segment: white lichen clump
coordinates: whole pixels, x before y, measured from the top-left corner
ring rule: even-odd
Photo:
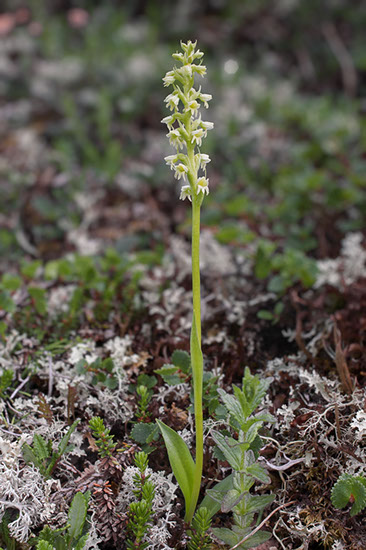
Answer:
[[[344,285],[348,286],[361,278],[366,277],[366,251],[362,244],[363,236],[360,232],[346,234],[342,242],[341,253],[339,257],[335,259],[330,259],[320,260],[317,262],[318,274],[315,286],[316,289],[325,284],[340,288]]]

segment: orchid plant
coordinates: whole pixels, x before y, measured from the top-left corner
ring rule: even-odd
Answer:
[[[206,177],[206,166],[210,161],[209,155],[200,152],[202,141],[207,135],[207,131],[213,129],[213,123],[202,120],[200,112],[202,104],[207,108],[212,96],[201,92],[201,87],[194,89],[194,75],[202,76],[206,75],[206,68],[201,61],[204,54],[196,48],[196,42],[189,41],[185,43],[181,42],[182,52],[174,53],[172,57],[182,65],[168,72],[163,79],[165,87],[173,86],[173,90],[164,101],[172,113],[162,120],[169,130],[167,137],[178,153],[170,155],[165,158],[167,164],[174,172],[175,179],[184,181],[180,194],[180,199],[188,198],[192,205],[192,277],[193,315],[190,340],[194,402],[195,428],[195,440],[196,444],[194,460],[185,442],[175,431],[160,421],[158,423],[166,445],[171,466],[185,499],[185,520],[190,523],[195,511],[199,495],[202,475],[203,457],[203,416],[202,405],[203,359],[201,348],[201,319],[199,251],[200,239],[200,209],[205,195],[209,193],[209,181]]]

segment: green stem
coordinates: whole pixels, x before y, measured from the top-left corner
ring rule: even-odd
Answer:
[[[186,512],[185,520],[190,523],[194,514],[199,496],[202,476],[203,462],[203,421],[202,398],[203,370],[202,354],[201,359],[198,364],[192,360],[192,367],[194,398],[195,429],[196,435],[196,444],[195,467],[193,487],[189,508]],[[200,236],[200,208],[202,200],[197,195],[193,195],[192,200],[192,283],[193,305],[193,318],[192,330],[196,330],[199,345],[201,348],[201,314],[200,291],[200,271],[199,258]]]

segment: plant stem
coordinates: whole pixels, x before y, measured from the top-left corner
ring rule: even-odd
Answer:
[[[186,521],[191,522],[197,503],[199,495],[202,475],[203,463],[203,422],[202,399],[203,369],[202,359],[198,364],[192,360],[193,387],[194,393],[194,407],[195,421],[196,443],[195,468],[194,476],[193,491],[189,509],[186,512]],[[200,270],[199,259],[200,237],[200,215],[201,197],[195,196],[192,197],[192,283],[193,305],[193,312],[194,320],[192,329],[196,329],[199,345],[201,348],[201,314],[200,291]]]

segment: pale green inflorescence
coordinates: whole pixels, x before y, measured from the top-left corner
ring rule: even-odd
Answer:
[[[187,197],[191,200],[194,195],[202,197],[209,192],[209,181],[206,177],[206,166],[211,160],[208,155],[200,152],[199,148],[202,144],[202,139],[207,136],[207,131],[213,129],[213,122],[203,121],[200,113],[202,104],[206,109],[212,96],[201,92],[201,86],[197,91],[194,87],[194,80],[195,74],[205,76],[206,68],[200,61],[198,65],[195,60],[201,60],[204,54],[196,48],[197,42],[188,41],[187,43],[180,42],[183,52],[171,55],[183,65],[168,72],[163,79],[164,87],[173,86],[173,91],[165,99],[165,103],[172,113],[161,121],[166,124],[169,130],[167,136],[170,142],[177,150],[177,154],[165,157],[166,164],[175,172],[174,177],[187,183],[181,187],[180,197],[183,201]],[[198,176],[201,169],[205,175]],[[186,153],[180,152],[185,147]]]

